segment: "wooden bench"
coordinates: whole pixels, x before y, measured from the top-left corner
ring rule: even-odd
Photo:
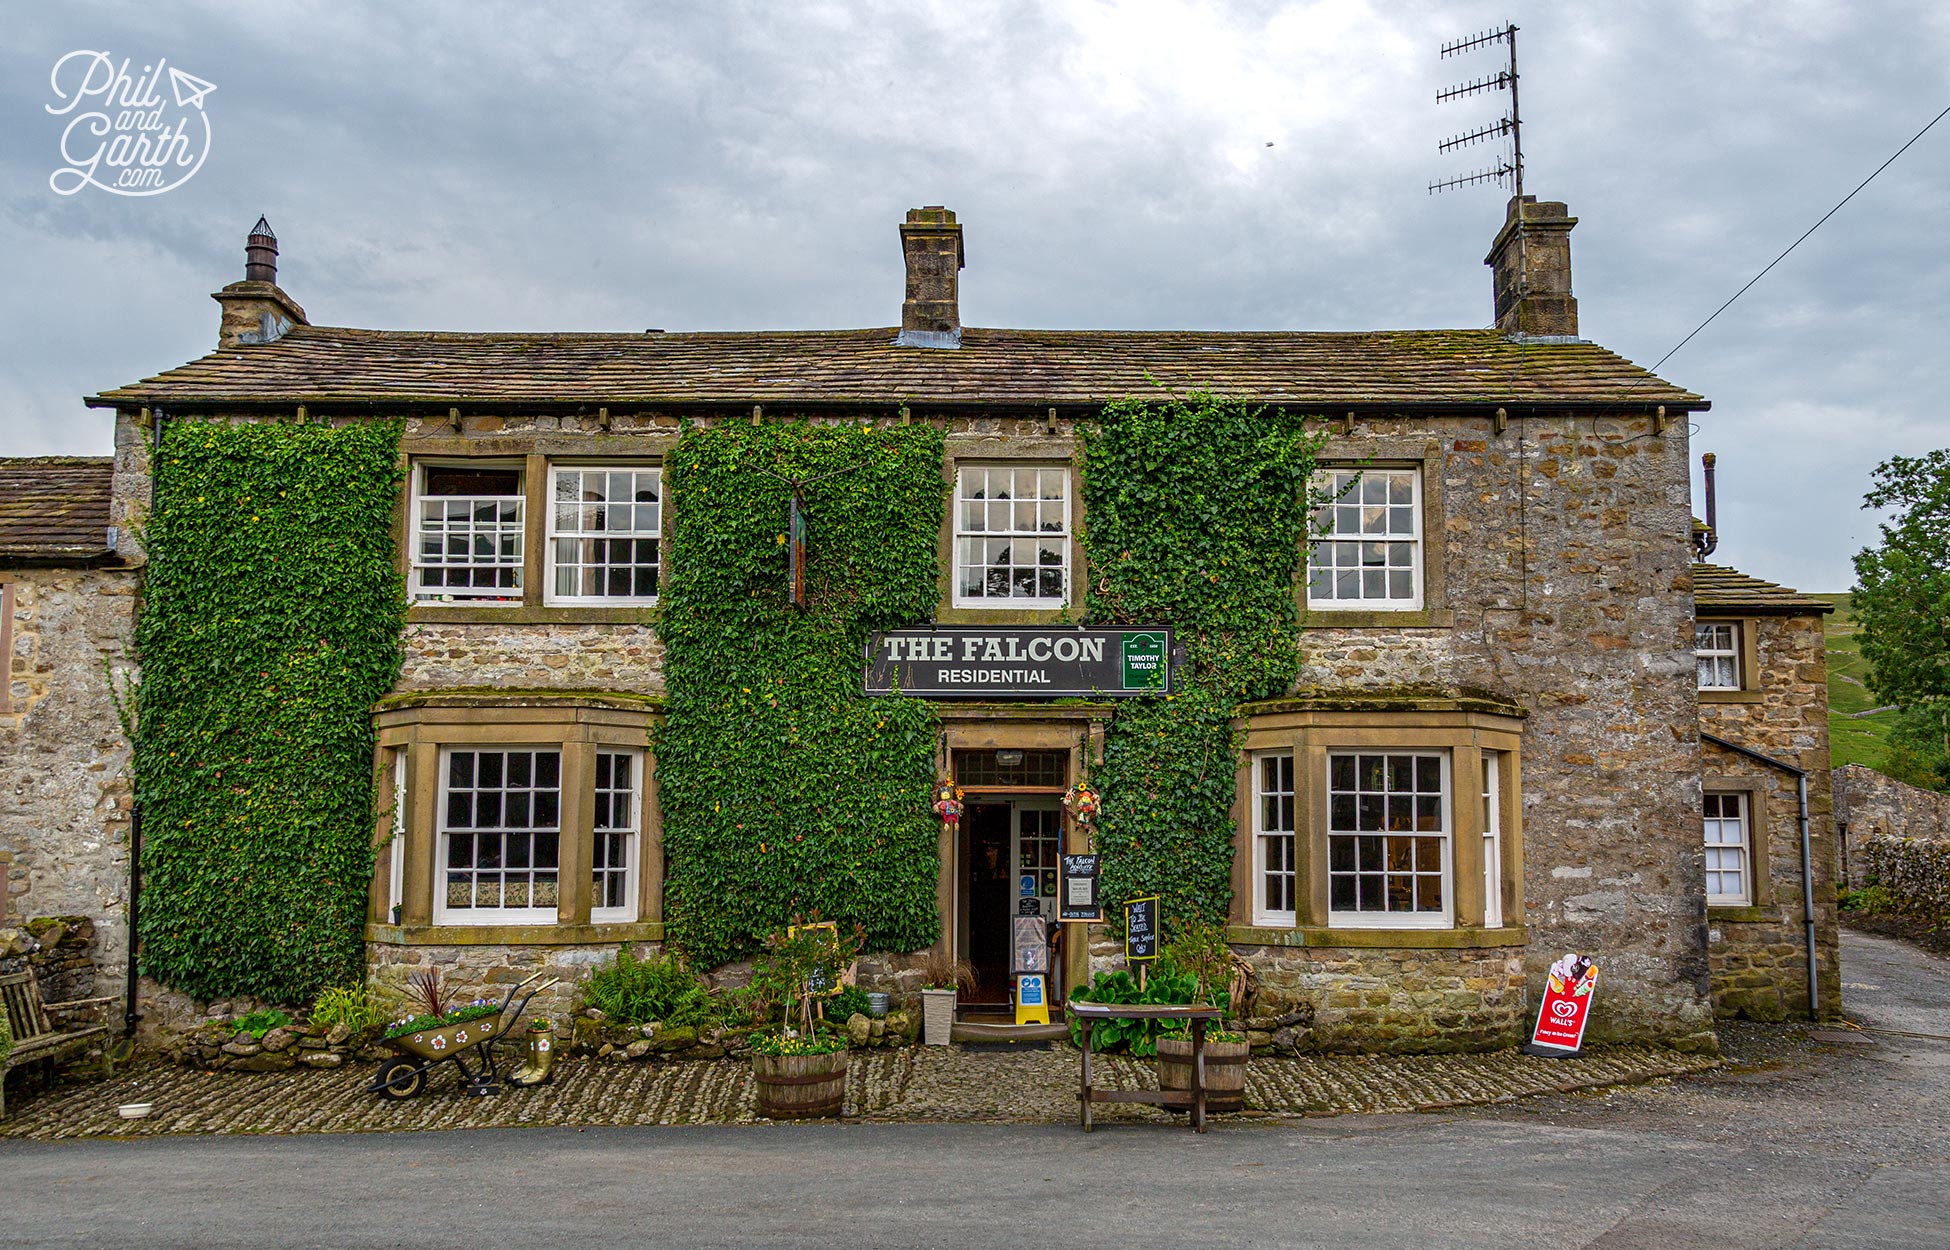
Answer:
[[[53,1061],[97,1043],[103,1047],[103,1065],[107,1066],[108,1027],[106,1023],[74,1026],[65,1023],[70,1014],[91,1010],[98,1011],[117,1000],[111,996],[48,1004],[43,1002],[38,982],[31,971],[0,976],[0,1001],[4,1006],[15,1045],[0,1064],[0,1120],[5,1118],[5,1082],[8,1072],[37,1062],[42,1065],[44,1088],[52,1087]],[[56,1017],[64,1022],[58,1030],[52,1021]]]

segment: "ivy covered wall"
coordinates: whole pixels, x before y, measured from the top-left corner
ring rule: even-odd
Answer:
[[[1238,703],[1285,693],[1298,668],[1296,581],[1312,503],[1310,479],[1324,434],[1306,433],[1303,418],[1229,399],[1196,393],[1188,397],[1113,402],[1099,424],[1083,427],[1084,547],[1093,568],[1089,614],[1094,623],[1173,624],[1186,655],[1174,696],[1121,702],[1106,733],[1103,760],[1094,777],[1105,798],[1098,833],[1108,901],[1159,893],[1166,925],[1195,915],[1223,924],[1230,902],[1236,747],[1230,721]]]
[[[936,941],[937,822],[928,807],[935,752],[935,718],[924,700],[862,696],[862,657],[869,632],[927,620],[936,604],[938,531],[945,500],[942,431],[928,426],[801,425],[689,428],[665,463],[671,550],[658,627],[665,645],[666,717],[655,743],[666,858],[666,933],[702,967],[749,954],[763,934],[801,913],[865,926],[869,950],[914,950]],[[789,602],[784,551],[790,488],[780,477],[808,483],[808,606],[802,611]]]
[[[199,999],[248,994],[283,1002],[305,1001],[325,986],[359,980],[363,966],[362,926],[374,855],[373,741],[369,710],[398,674],[405,599],[392,524],[400,491],[399,424],[365,423],[344,427],[209,423],[172,421],[155,456],[155,493],[144,542],[150,555],[135,640],[143,674],[137,698],[135,773],[143,824],[140,930],[142,971]]]

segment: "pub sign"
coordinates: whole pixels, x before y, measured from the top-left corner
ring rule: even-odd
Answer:
[[[927,697],[1140,697],[1171,693],[1174,667],[1169,627],[996,627],[921,627],[875,633],[868,641],[864,688],[867,695],[902,694]]]

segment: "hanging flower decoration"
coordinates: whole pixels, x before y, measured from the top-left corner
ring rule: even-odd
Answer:
[[[1101,796],[1087,781],[1080,781],[1066,792],[1062,800],[1064,806],[1080,829],[1087,833],[1094,830],[1101,807]]]
[[[963,791],[951,779],[943,778],[935,786],[933,809],[951,831],[957,829],[963,810]]]

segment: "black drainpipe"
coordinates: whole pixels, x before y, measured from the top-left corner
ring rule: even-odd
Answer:
[[[1819,1018],[1816,931],[1808,803],[1807,772],[1793,765],[1709,733],[1702,732],[1701,739],[1794,776],[1797,781],[1798,816],[1803,890],[1804,929],[1806,950],[1806,973],[1811,1019]]]
[[[139,912],[142,803],[138,785],[132,799],[130,825],[130,880],[127,913],[128,928],[126,937],[127,953],[124,1037],[133,1038],[141,1017],[138,1010],[138,990],[139,972],[137,940]],[[149,468],[150,508],[153,515],[157,470],[160,459],[164,422],[163,409],[157,408],[152,411],[152,436]],[[145,551],[145,572],[148,555]],[[132,742],[132,772],[134,743]]]

